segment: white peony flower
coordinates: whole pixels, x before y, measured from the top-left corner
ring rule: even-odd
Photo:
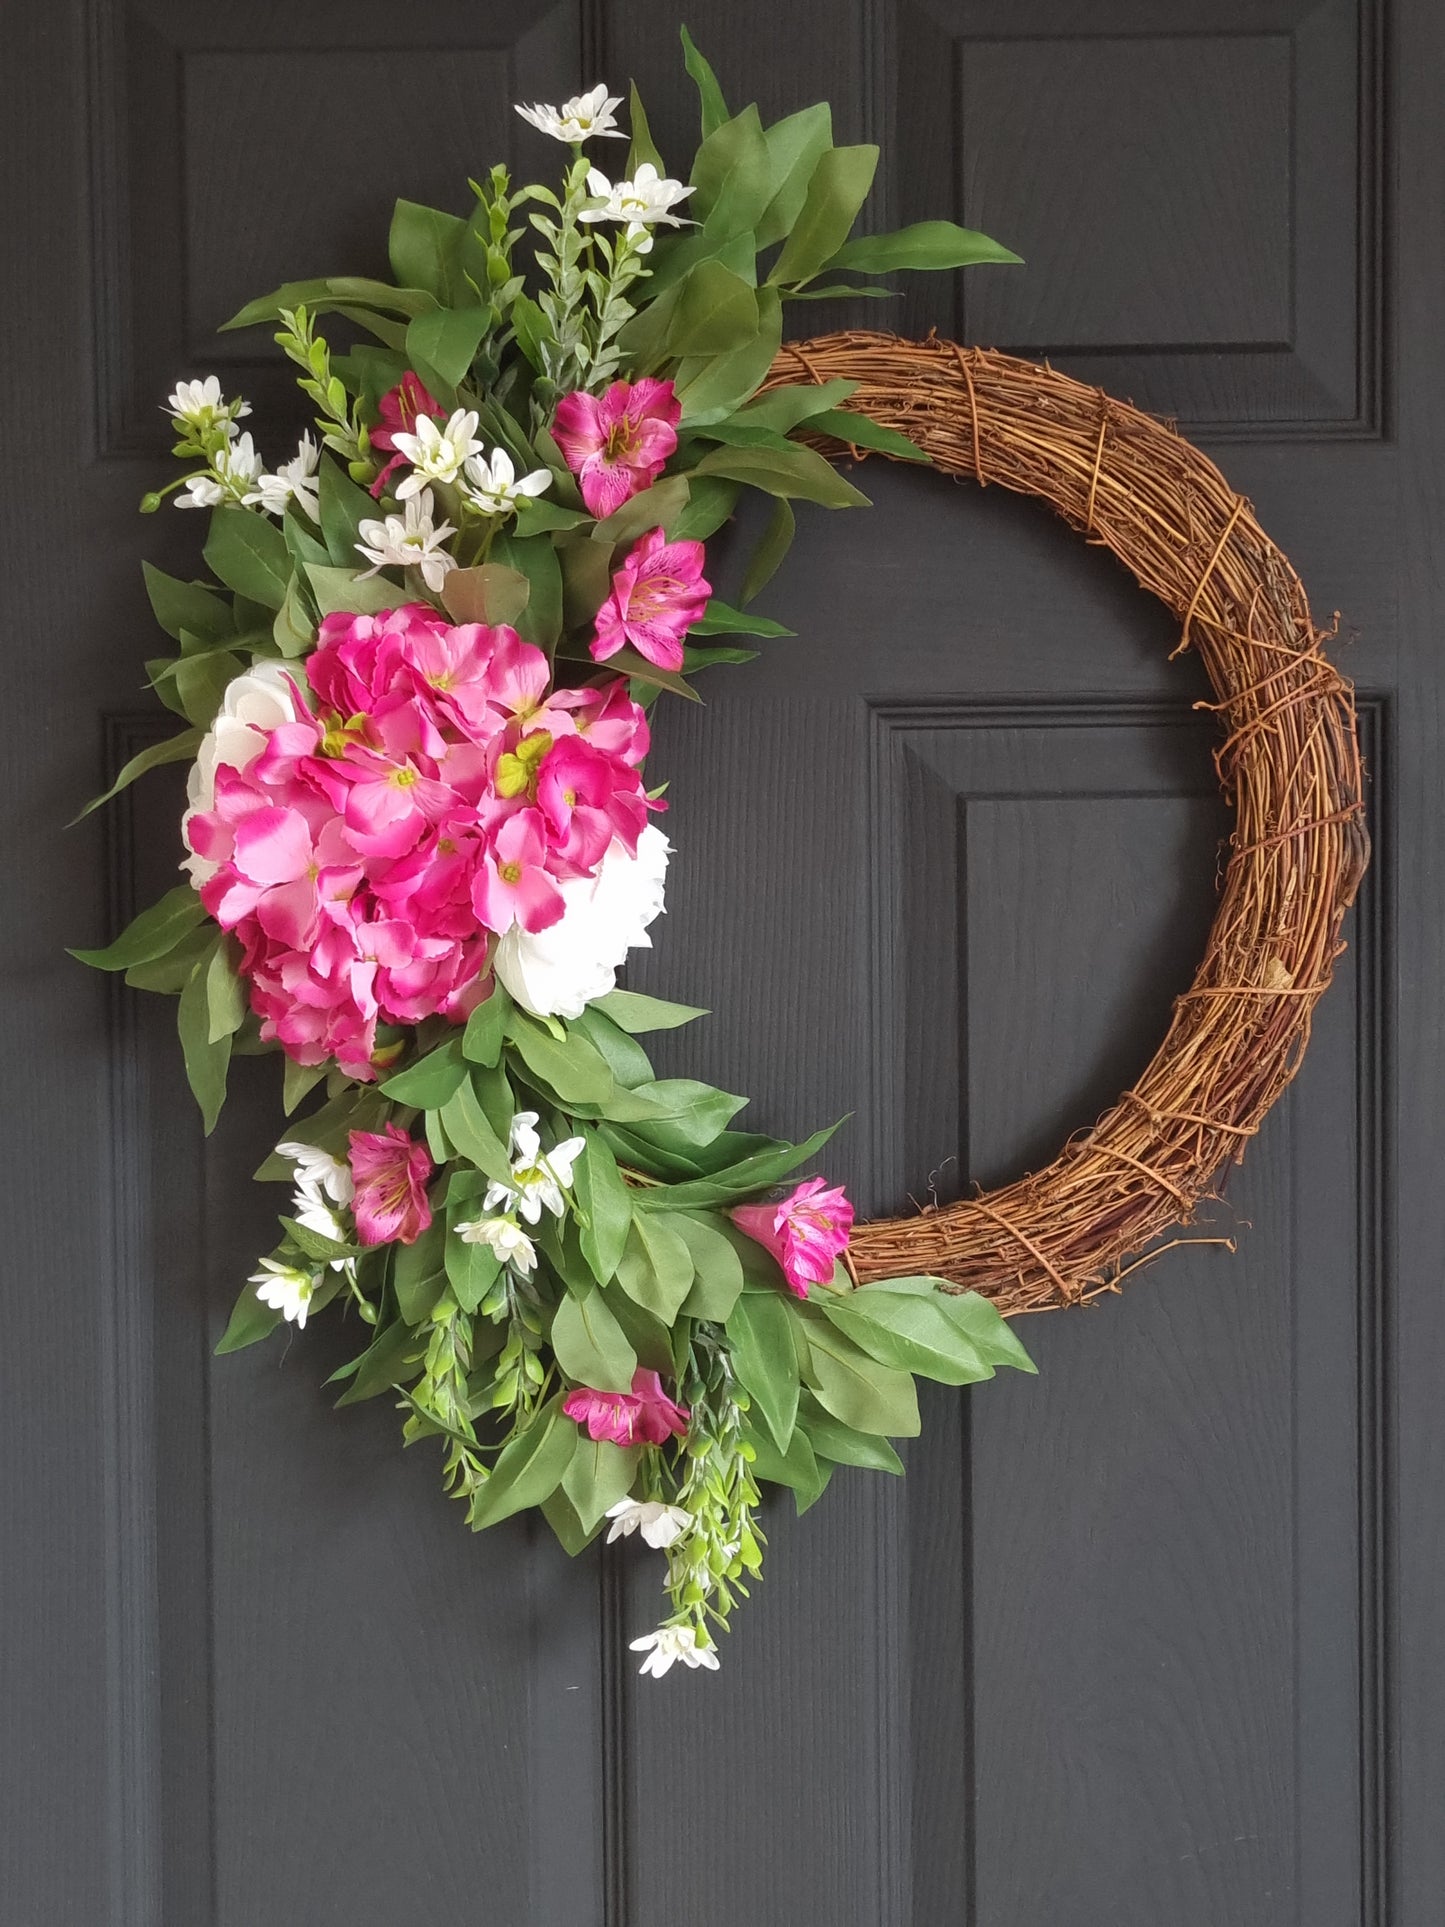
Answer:
[[[562,1217],[566,1209],[565,1192],[572,1186],[575,1161],[585,1147],[585,1140],[580,1136],[567,1139],[544,1154],[536,1129],[538,1113],[522,1112],[515,1114],[511,1129],[511,1183],[492,1180],[483,1201],[483,1208],[490,1211],[499,1204],[509,1211],[516,1209],[529,1223],[536,1224],[544,1207],[557,1217]]]
[[[640,1502],[631,1498],[625,1498],[608,1508],[606,1515],[613,1523],[607,1535],[607,1544],[638,1531],[646,1544],[655,1549],[665,1549],[674,1543],[693,1523],[692,1515],[683,1508],[658,1501]]]
[[[277,1154],[292,1162],[298,1183],[324,1193],[338,1206],[348,1206],[354,1197],[354,1183],[349,1166],[321,1148],[297,1141],[282,1141],[276,1147]]]
[[[319,459],[319,446],[307,431],[302,437],[296,456],[272,473],[259,475],[255,489],[245,498],[247,506],[258,506],[267,513],[281,517],[292,498],[313,522],[319,522],[319,494],[316,476]]]
[[[652,162],[641,163],[633,179],[613,183],[596,168],[590,169],[587,179],[588,193],[602,204],[582,211],[579,217],[582,222],[614,221],[626,223],[626,238],[636,244],[638,253],[650,252],[652,242],[651,228],[656,225],[676,226],[693,223],[671,212],[672,207],[696,190],[675,180],[659,176]]]
[[[639,1669],[640,1674],[662,1678],[676,1661],[680,1661],[690,1668],[720,1669],[717,1653],[711,1642],[700,1644],[698,1630],[691,1626],[664,1625],[655,1632],[631,1642],[631,1650],[648,1654]]]
[[[559,885],[565,904],[563,916],[547,930],[531,934],[517,924],[499,940],[494,965],[498,979],[522,1008],[537,1016],[578,1017],[587,1003],[614,989],[616,972],[632,947],[652,947],[646,929],[664,909],[664,879],[671,846],[658,827],[650,825],[641,832],[635,858],[616,839],[605,854],[594,879],[569,879]]]
[[[474,410],[456,410],[442,430],[428,415],[417,416],[415,434],[396,432],[393,447],[413,466],[395,490],[397,498],[403,500],[421,491],[428,481],[454,482],[468,457],[482,453],[484,445],[476,436],[478,416]]]
[[[514,512],[520,500],[541,495],[552,483],[552,472],[542,467],[517,479],[512,460],[504,450],[496,449],[489,460],[481,456],[470,456],[464,465],[463,493],[472,506],[484,515],[499,516]]]
[[[494,1217],[489,1219],[466,1221],[455,1226],[456,1233],[464,1242],[489,1246],[501,1262],[510,1266],[522,1277],[530,1276],[536,1265],[536,1249],[531,1239],[511,1218]]]
[[[189,477],[185,493],[176,498],[176,506],[183,508],[214,507],[225,501],[243,502],[249,499],[262,471],[262,458],[254,448],[249,431],[217,452],[213,458],[211,473]]]
[[[251,413],[250,403],[240,398],[230,401],[223,399],[218,378],[212,375],[198,381],[180,381],[168,400],[165,408],[178,422],[202,435],[220,425],[232,437],[238,432],[235,425],[238,419]]]
[[[596,136],[624,137],[616,122],[614,110],[621,104],[621,98],[608,95],[605,85],[600,84],[587,93],[572,97],[557,107],[539,103],[530,106],[518,104],[515,111],[538,130],[558,140],[576,146]]]
[[[280,1312],[285,1319],[304,1329],[310,1303],[317,1285],[313,1275],[268,1257],[260,1259],[260,1268],[250,1278],[260,1302]]]
[[[362,539],[355,546],[374,566],[360,578],[375,575],[382,566],[418,567],[429,590],[439,591],[447,573],[457,564],[443,546],[445,539],[457,533],[449,522],[433,525],[433,495],[427,487],[407,498],[403,515],[359,522],[358,533]]]
[[[277,661],[261,661],[232,681],[225,691],[217,717],[202,742],[187,780],[188,809],[182,821],[182,835],[189,846],[188,826],[193,814],[213,808],[216,770],[223,765],[243,772],[261,754],[269,730],[298,719],[299,711],[295,691],[285,667]],[[196,888],[216,873],[218,865],[194,852],[182,862]]]

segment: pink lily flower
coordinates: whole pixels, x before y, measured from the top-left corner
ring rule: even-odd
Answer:
[[[379,398],[377,406],[380,422],[370,430],[370,444],[392,456],[370,487],[371,496],[379,499],[384,492],[387,479],[396,467],[405,463],[405,457],[395,450],[395,434],[400,433],[415,434],[417,416],[441,416],[444,412],[440,405],[429,393],[414,372],[407,370],[398,385]]]
[[[412,1139],[399,1126],[389,1123],[382,1133],[350,1132],[348,1160],[356,1188],[352,1206],[360,1242],[369,1245],[396,1242],[411,1244],[431,1225],[432,1216],[425,1187],[434,1167],[426,1145]]]
[[[532,934],[550,927],[561,918],[566,904],[557,883],[545,867],[547,852],[543,819],[535,809],[525,808],[506,818],[496,831],[492,849],[479,866],[472,882],[472,905],[481,922],[500,937],[518,923]]]
[[[569,1393],[563,1404],[564,1414],[585,1427],[593,1441],[607,1440],[623,1446],[644,1443],[661,1446],[672,1436],[685,1436],[691,1412],[666,1396],[658,1372],[637,1368],[630,1393],[603,1392],[592,1388],[579,1388]]]
[[[683,638],[704,613],[712,590],[702,574],[704,547],[700,541],[685,540],[669,543],[661,527],[649,531],[632,547],[621,569],[613,577],[611,594],[598,611],[590,651],[594,660],[605,660],[629,643],[650,661],[671,671],[681,668],[684,659]]]
[[[818,1176],[801,1184],[780,1204],[734,1206],[729,1215],[738,1227],[770,1252],[782,1269],[790,1290],[801,1298],[808,1298],[810,1285],[826,1283],[832,1276],[836,1260],[847,1247],[855,1212],[842,1187],[826,1188],[824,1179]]]
[[[651,485],[677,447],[676,426],[682,413],[672,382],[646,377],[632,383],[618,380],[600,398],[579,392],[562,397],[557,405],[552,432],[571,471],[576,474],[585,505],[592,515],[604,519],[632,496]]]

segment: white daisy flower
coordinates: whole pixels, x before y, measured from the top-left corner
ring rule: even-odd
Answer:
[[[260,1302],[280,1312],[283,1318],[303,1329],[306,1323],[308,1309],[316,1287],[316,1281],[313,1275],[268,1257],[260,1259],[260,1268],[250,1278]]]
[[[262,459],[254,448],[251,435],[247,431],[214,456],[210,474],[189,477],[186,493],[177,497],[175,506],[185,508],[214,507],[225,501],[244,502],[249,499],[262,471]]]
[[[296,456],[272,473],[259,475],[256,487],[246,498],[247,505],[260,506],[264,512],[281,517],[288,503],[292,498],[313,522],[319,522],[319,495],[316,475],[319,459],[319,447],[308,431],[303,434]]]
[[[234,436],[237,432],[235,424],[238,419],[251,413],[250,403],[240,398],[228,401],[223,398],[218,378],[212,375],[198,381],[181,381],[167,400],[166,409],[177,421],[201,434],[222,425],[227,434]]]
[[[656,1631],[630,1643],[632,1651],[647,1653],[638,1671],[661,1679],[676,1661],[680,1661],[690,1668],[720,1669],[716,1651],[710,1640],[705,1644],[699,1643],[699,1632],[692,1626],[664,1625]]]
[[[468,457],[482,453],[485,445],[475,436],[479,417],[475,411],[456,410],[442,429],[430,416],[417,416],[415,434],[396,432],[393,446],[413,466],[396,490],[397,498],[403,500],[421,491],[428,481],[454,482]]]
[[[354,1182],[348,1165],[317,1146],[289,1140],[280,1142],[276,1147],[277,1154],[292,1162],[297,1182],[323,1192],[338,1206],[350,1205],[354,1194]]]
[[[501,1262],[510,1266],[522,1277],[530,1276],[536,1265],[536,1248],[530,1237],[512,1220],[505,1216],[458,1223],[455,1227],[456,1233],[463,1242],[489,1246]]]
[[[560,1219],[566,1212],[566,1192],[572,1185],[574,1164],[586,1145],[582,1136],[570,1137],[544,1154],[535,1127],[539,1118],[537,1113],[521,1112],[513,1118],[511,1149],[511,1183],[492,1180],[482,1203],[489,1212],[499,1205],[506,1211],[516,1210],[528,1223],[537,1224],[544,1208]]]
[[[614,110],[621,104],[621,97],[609,96],[605,84],[600,84],[588,92],[566,100],[559,107],[540,103],[529,105],[517,104],[515,111],[538,130],[558,140],[575,146],[593,137],[624,137],[616,122]]]
[[[484,515],[499,516],[514,512],[520,501],[543,494],[553,482],[551,472],[543,467],[517,478],[512,460],[504,450],[495,449],[490,459],[480,456],[469,457],[464,464],[463,493],[472,506]]]
[[[433,494],[428,487],[407,498],[403,514],[359,522],[357,550],[374,564],[360,579],[373,575],[383,566],[418,567],[429,590],[439,591],[448,572],[457,565],[454,557],[447,552],[442,544],[457,532],[449,522],[433,525]]]
[[[639,1532],[645,1543],[654,1549],[665,1549],[674,1543],[693,1523],[692,1515],[683,1508],[658,1501],[640,1502],[629,1497],[619,1501],[607,1510],[606,1517],[614,1521],[607,1535],[607,1543],[612,1543],[619,1538]]]
[[[643,162],[632,179],[613,183],[595,167],[587,175],[587,190],[601,205],[582,211],[579,217],[582,222],[614,221],[626,223],[626,234],[641,254],[649,251],[652,245],[651,228],[656,225],[678,226],[692,223],[670,211],[695,188],[659,175],[651,162]]]

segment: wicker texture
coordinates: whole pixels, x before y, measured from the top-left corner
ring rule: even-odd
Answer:
[[[1009,1314],[1078,1303],[1115,1288],[1172,1226],[1187,1225],[1229,1161],[1237,1161],[1298,1066],[1369,855],[1352,690],[1326,658],[1299,578],[1210,460],[1167,425],[1048,367],[933,338],[921,342],[853,332],[783,347],[768,384],[846,378],[859,384],[848,406],[913,439],[941,472],[1041,498],[1090,540],[1108,548],[1182,623],[1178,649],[1195,648],[1208,674],[1224,733],[1214,761],[1235,818],[1217,913],[1194,985],[1177,1000],[1168,1033],[1138,1083],[1045,1169],[987,1194],[856,1228],[851,1251],[860,1279],[926,1271],[987,1295]],[[844,456],[848,445],[819,439],[826,454]]]

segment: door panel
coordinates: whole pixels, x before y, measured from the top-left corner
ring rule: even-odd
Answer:
[[[523,1521],[473,1538],[380,1404],[335,1414],[323,1383],[352,1337],[328,1324],[223,1361],[210,1353],[275,1204],[248,1176],[279,1132],[275,1062],[240,1062],[218,1132],[203,1143],[164,1006],[89,978],[61,957],[173,881],[179,778],[163,775],[73,833],[58,826],[132,750],[166,732],[136,693],[150,632],[137,558],[190,573],[200,531],[186,516],[133,516],[165,462],[159,400],[176,376],[217,369],[274,421],[287,385],[260,342],[209,332],[244,296],[293,273],[377,268],[392,195],[458,204],[479,165],[543,159],[510,105],[636,74],[665,152],[682,153],[695,120],[669,0],[180,5],[180,0],[72,0],[0,18],[12,88],[6,242],[23,305],[10,310],[8,658],[15,740],[5,1013],[13,1137],[4,1404],[7,1917],[22,1927],[369,1927],[404,1917],[714,1927],[739,1919],[849,1927],[1434,1927],[1444,1897],[1438,1273],[1441,604],[1441,19],[1421,0],[1026,0],[742,0],[692,23],[730,95],[776,114],[829,95],[841,138],[885,141],[879,224],[950,213],[1020,246],[1029,268],[930,280],[898,304],[799,309],[798,333],[847,324],[941,331],[1039,356],[1179,419],[1220,458],[1299,569],[1360,686],[1376,855],[1302,1073],[1206,1210],[1189,1243],[1087,1310],[1025,1322],[1040,1379],[931,1394],[904,1484],[842,1471],[814,1512],[770,1506],[768,1569],[713,1675],[638,1681],[625,1642],[655,1620],[657,1570],[633,1548],[572,1563]],[[1032,502],[870,463],[866,515],[810,515],[765,607],[799,634],[659,716],[652,769],[671,784],[669,914],[630,980],[715,1011],[658,1055],[753,1097],[755,1118],[784,1133],[852,1112],[828,1165],[870,1211],[953,1196],[1037,1165],[1138,1074],[1203,946],[1223,831],[1200,675],[1157,604]],[[744,529],[715,558],[735,583]]]

